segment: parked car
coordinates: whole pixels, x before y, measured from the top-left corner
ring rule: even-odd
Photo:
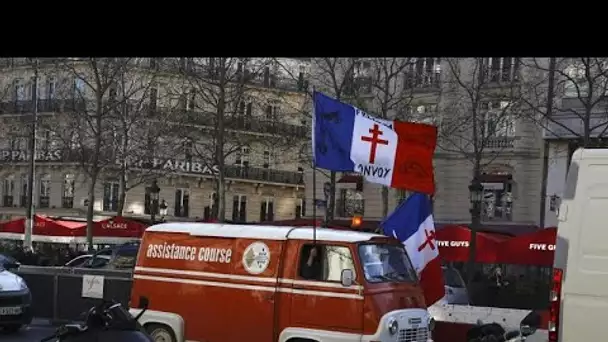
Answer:
[[[75,258],[66,263],[64,267],[87,268],[104,268],[109,262],[111,257],[107,255],[98,255],[96,256],[92,254],[85,254],[87,255],[82,255]]]
[[[4,254],[0,254],[0,266],[3,266],[4,269],[8,269],[17,268],[20,266],[20,263],[14,258],[10,256]]]
[[[31,302],[31,294],[29,289],[23,278],[9,271],[19,268],[19,263],[13,258],[0,254],[0,328],[10,332],[18,331],[22,326],[31,323],[32,317],[32,313],[30,308]]]
[[[445,284],[445,300],[448,304],[469,305],[470,301],[468,293],[465,282],[459,272],[454,268],[450,267],[442,266],[442,268]]]
[[[139,248],[139,242],[134,242],[132,243],[127,243],[113,247],[103,249],[93,254],[82,255],[66,263],[65,267],[94,268],[102,268],[125,269],[133,268],[135,265],[137,255]]]

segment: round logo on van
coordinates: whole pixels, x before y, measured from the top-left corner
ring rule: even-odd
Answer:
[[[253,274],[260,274],[266,270],[270,262],[270,252],[268,247],[265,243],[261,242],[254,242],[247,247],[244,252],[242,262],[245,269],[248,273]]]

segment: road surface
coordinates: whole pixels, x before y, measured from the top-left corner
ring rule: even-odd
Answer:
[[[24,328],[17,333],[13,333],[9,334],[2,331],[0,331],[0,340],[3,342],[37,342],[44,338],[53,334],[55,330],[55,327],[45,324],[31,324],[33,325]]]

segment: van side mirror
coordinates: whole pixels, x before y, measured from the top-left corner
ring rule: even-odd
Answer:
[[[139,310],[140,308],[141,310],[137,316],[135,317],[134,318],[135,321],[138,321],[143,315],[147,310],[149,306],[149,299],[145,296],[140,296],[138,306]]]
[[[143,309],[147,309],[149,305],[149,299],[145,296],[140,296],[139,301],[138,308]]]
[[[541,322],[541,318],[539,313],[532,311],[521,321],[520,326],[520,332],[522,336],[529,336],[534,334],[539,327]]]
[[[343,269],[341,273],[341,282],[342,286],[347,287],[353,285],[354,281],[354,274],[353,270],[349,269]]]

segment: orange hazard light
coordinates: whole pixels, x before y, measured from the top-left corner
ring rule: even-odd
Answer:
[[[351,227],[356,228],[361,226],[362,222],[362,217],[360,216],[354,216],[352,219],[351,223]]]

